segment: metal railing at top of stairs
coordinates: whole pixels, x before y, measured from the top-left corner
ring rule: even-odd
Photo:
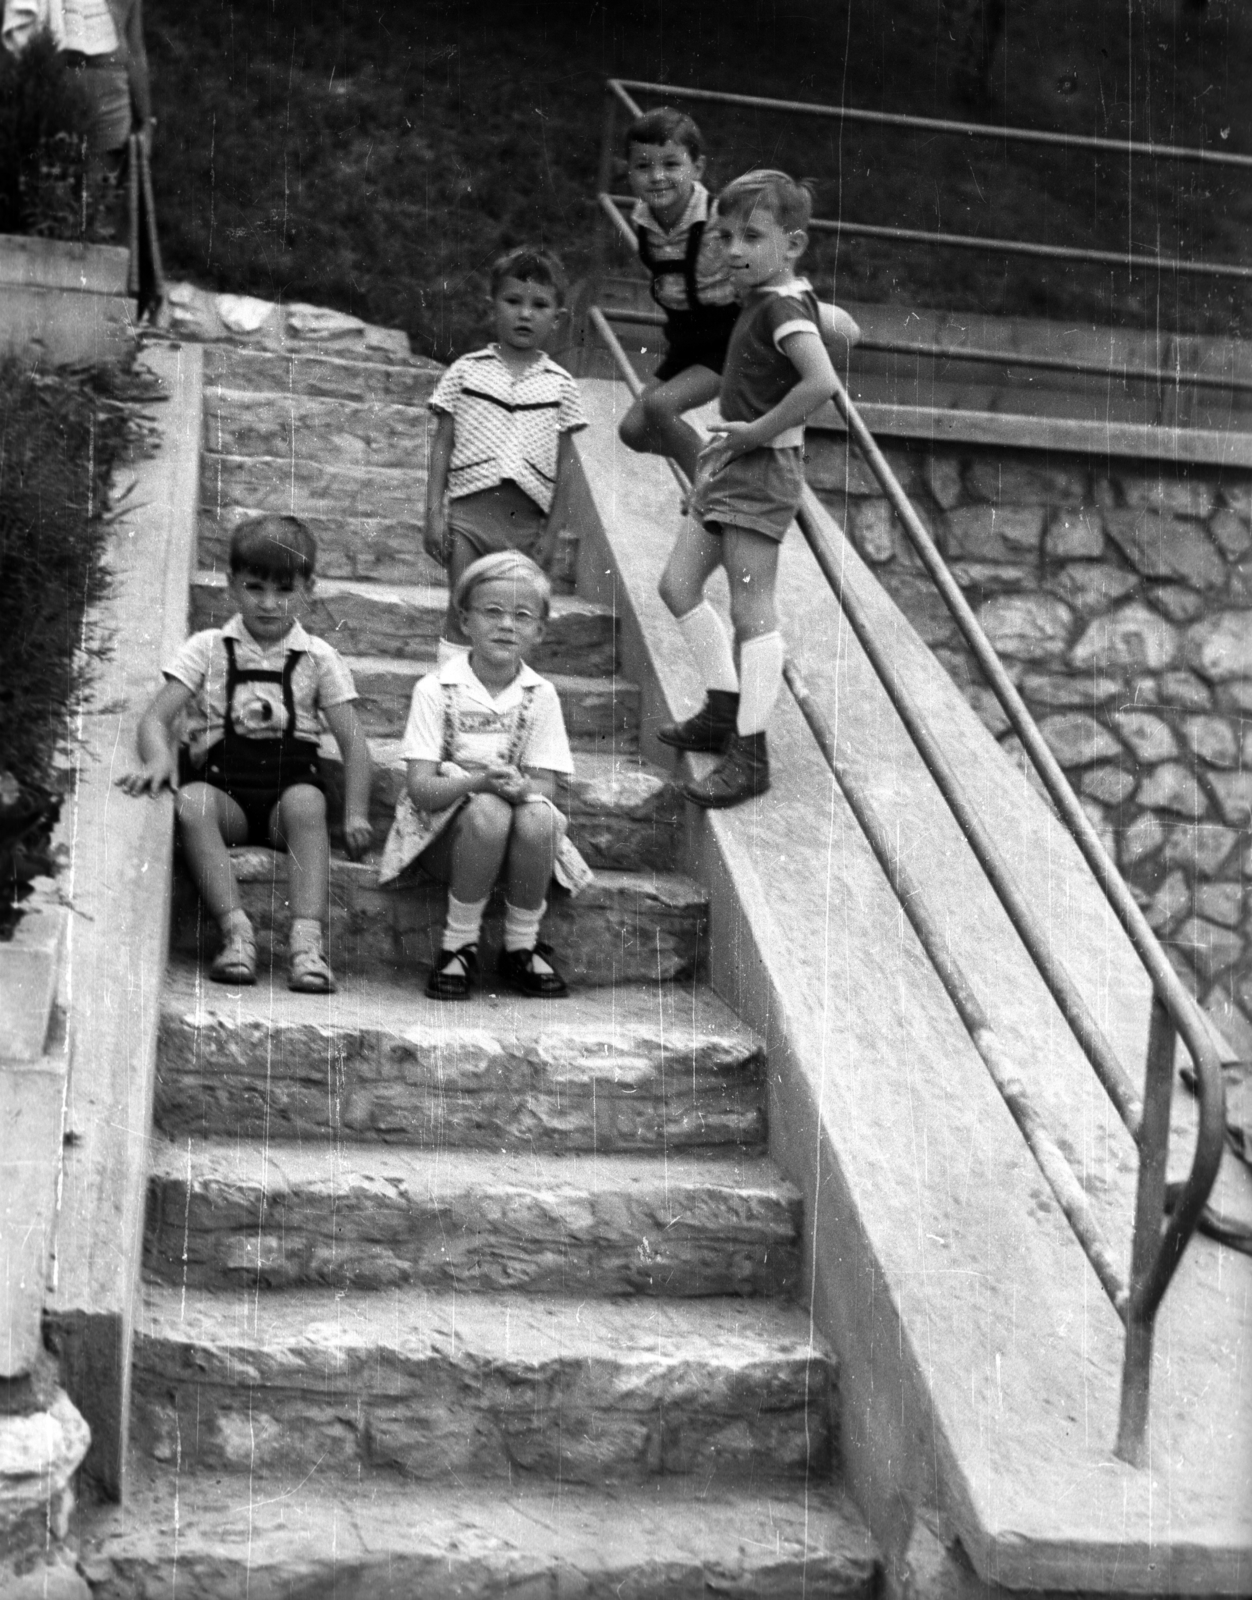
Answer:
[[[1148,974],[1153,987],[1144,1092],[1141,1097],[1060,959],[1051,948],[1043,926],[880,640],[855,589],[845,583],[839,557],[806,503],[797,514],[801,531],[897,713],[1061,1013],[1139,1150],[1139,1164],[1129,1283],[1125,1281],[1080,1180],[1036,1107],[950,946],[947,930],[935,916],[856,774],[836,764],[834,734],[793,661],[787,661],[784,678],[988,1071],[1126,1330],[1115,1454],[1135,1467],[1145,1464],[1155,1314],[1216,1181],[1225,1135],[1224,1081],[1206,1021],[1178,978],[944,561],[839,379],[834,398],[854,442],[900,520],[1068,829]],[[1166,1178],[1176,1041],[1180,1035],[1195,1067],[1199,1127],[1191,1168],[1166,1217]],[[593,304],[588,318],[634,396],[644,387],[604,314]],[[684,489],[687,478],[671,459],[669,466]]]
[[[1100,152],[1133,159],[1195,163],[1237,169],[1252,169],[1252,154],[948,120],[730,93],[628,79],[608,79],[597,183],[597,203],[615,230],[634,246],[634,237],[621,208],[633,203],[633,197],[611,193],[619,111],[634,119],[642,112],[631,90],[654,96],[911,130],[929,134]],[[1037,241],[965,235],[816,218],[809,225],[810,232],[842,234],[985,252],[1240,280],[1252,280],[1252,266],[1050,244]],[[1153,366],[1132,370],[1116,363],[887,338],[861,341],[860,351],[928,357],[949,361],[981,362],[1168,386],[1177,390],[1192,387],[1252,392],[1252,379]],[[648,323],[655,314],[613,310],[614,321]],[[598,236],[596,281],[602,276],[604,237]]]

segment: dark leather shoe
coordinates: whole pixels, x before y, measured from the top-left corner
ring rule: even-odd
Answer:
[[[743,736],[734,734],[721,762],[704,778],[684,785],[682,791],[689,800],[705,809],[717,809],[729,807],[767,791],[770,786],[769,764],[764,732]]]
[[[440,1000],[460,1000],[468,998],[477,979],[479,967],[477,945],[471,944],[456,950],[441,950],[428,977],[425,993],[428,998]]]
[[[735,732],[739,695],[730,691],[709,690],[703,705],[693,716],[682,722],[664,725],[657,730],[657,737],[662,743],[681,750],[722,754]]]
[[[499,977],[505,985],[526,996],[537,998],[562,998],[568,996],[568,986],[553,964],[551,947],[544,943],[537,943],[533,950],[510,951],[502,950],[499,957],[497,969]],[[536,970],[534,962],[536,956],[541,957],[551,971]]]

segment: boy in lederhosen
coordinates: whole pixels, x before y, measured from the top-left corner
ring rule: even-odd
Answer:
[[[256,945],[252,925],[241,905],[228,848],[251,843],[286,849],[290,858],[289,987],[304,992],[329,992],[336,986],[322,946],[329,891],[329,843],[325,789],[318,762],[318,741],[323,720],[339,745],[345,773],[344,841],[353,856],[367,848],[372,834],[367,818],[370,769],[367,743],[354,708],[356,693],[350,673],[334,648],[305,630],[298,617],[312,590],[316,546],[310,533],[295,517],[266,515],[238,524],[231,541],[228,591],[238,610],[223,626],[194,633],[163,669],[165,681],[140,720],[137,739],[142,766],[117,780],[133,796],[171,788],[186,861],[208,910],[220,926],[221,946],[209,974],[217,982],[248,985],[256,981]],[[182,762],[174,731],[186,711],[188,746]]]

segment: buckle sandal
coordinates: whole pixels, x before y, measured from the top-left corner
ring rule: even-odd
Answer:
[[[569,996],[568,986],[553,963],[551,946],[540,942],[531,950],[501,951],[497,962],[497,974],[505,985],[528,997],[556,999]],[[542,961],[549,970],[536,970],[536,958]]]
[[[694,715],[682,722],[664,725],[657,729],[656,736],[662,743],[681,750],[719,754],[724,753],[735,733],[739,696],[736,692],[708,689],[704,703]]]
[[[441,949],[429,974],[425,990],[427,998],[439,1000],[460,1000],[468,998],[477,979],[479,967],[476,944],[468,944],[455,950]]]
[[[288,952],[288,987],[293,991],[318,994],[335,992],[337,987],[329,964],[323,952],[321,928],[292,934],[289,939]]]
[[[747,735],[734,734],[721,761],[705,778],[684,785],[682,791],[691,802],[705,809],[726,808],[766,792],[770,787],[769,763],[764,732]]]
[[[256,984],[257,955],[254,931],[249,923],[236,921],[229,934],[223,937],[222,945],[209,969],[209,978],[217,983],[240,986]]]

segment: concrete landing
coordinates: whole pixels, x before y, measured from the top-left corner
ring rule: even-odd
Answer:
[[[1252,1593],[1252,1259],[1196,1239],[1158,1317],[1149,1469],[1136,1472],[1114,1458],[1122,1329],[959,1022],[790,698],[770,731],[776,786],[766,798],[696,823],[695,850],[711,893],[714,983],[767,1038],[771,1068],[771,1152],[806,1195],[817,1322],[840,1353],[845,1456],[856,1495],[889,1559],[902,1561],[920,1509],[938,1506],[985,1581],[1019,1589],[1159,1593]],[[837,732],[839,760],[867,784],[1036,1100],[1046,1111],[1123,1263],[1127,1258],[1136,1165],[1132,1147],[970,855],[798,534],[782,550],[779,610],[788,644]],[[1024,777],[1015,771],[832,523],[844,568],[1049,928],[1050,936],[1135,1081],[1143,1075],[1149,986],[1071,843]],[[588,491],[577,510],[589,530],[581,573],[622,616],[623,669],[641,682],[644,755],[663,757],[650,732],[659,713],[690,711],[700,689],[654,586],[679,526],[677,489],[667,469],[617,446],[614,421],[628,400],[623,387],[587,381],[583,398],[594,424],[577,442]]]

